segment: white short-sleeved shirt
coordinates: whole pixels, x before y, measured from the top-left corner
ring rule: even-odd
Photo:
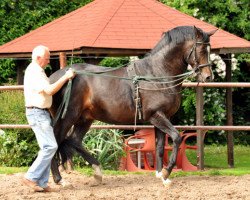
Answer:
[[[50,108],[52,104],[52,96],[49,95],[43,92],[42,92],[49,84],[49,80],[44,71],[44,69],[34,62],[31,62],[25,71],[24,80],[24,88],[25,106],[28,107],[32,107],[32,106],[40,108]]]

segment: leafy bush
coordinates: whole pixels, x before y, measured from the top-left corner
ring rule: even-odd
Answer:
[[[3,131],[1,131],[0,138],[0,166],[15,166],[17,167],[30,165],[35,158],[38,150],[38,146],[35,137],[34,133],[30,130],[12,129],[6,129]],[[23,91],[5,91],[0,93],[0,124],[27,124],[27,121],[25,115]]]
[[[122,136],[122,131],[111,129],[104,129],[100,130],[96,129],[90,129],[83,140],[83,144],[86,149],[100,162],[101,166],[105,169],[118,169],[119,167],[121,157],[124,155],[124,142]],[[80,166],[89,165],[78,156],[74,158],[74,164],[78,166]],[[104,125],[104,123],[97,121],[96,121],[95,125]]]
[[[2,59],[4,60],[0,60],[0,86],[2,82],[3,83],[12,83],[14,81],[13,78],[16,77],[16,70],[14,61],[11,59]]]
[[[30,130],[6,130],[3,135],[2,133],[0,136],[0,166],[16,167],[27,166],[31,164],[35,158],[38,151],[38,146],[37,146],[35,137],[34,133]]]
[[[107,57],[109,58],[104,58],[100,63],[99,65],[109,67],[114,67],[123,66],[128,64],[130,59],[128,58],[130,57],[115,57],[117,58]]]
[[[124,155],[123,152],[124,142],[121,135],[122,133],[121,131],[112,129],[105,129],[101,130],[91,129],[86,135],[83,142],[88,150],[94,155],[96,156],[98,160],[101,164],[104,169],[118,169],[121,157]],[[98,124],[102,124],[104,123],[100,123]]]

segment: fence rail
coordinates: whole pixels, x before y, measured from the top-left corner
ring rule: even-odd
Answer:
[[[182,85],[182,87],[220,87],[224,88],[237,87],[245,87],[250,88],[250,83],[246,82],[209,82],[204,83],[198,82],[184,82]],[[3,90],[23,90],[23,85],[18,85],[14,86],[0,86],[0,91]]]
[[[236,131],[250,131],[250,126],[184,126],[178,125],[173,127],[177,128],[175,129],[182,130],[222,130],[229,131],[227,130]],[[150,129],[154,128],[154,126],[150,125],[136,125],[138,126],[130,125],[93,125],[92,124],[91,129],[114,129],[131,130]],[[22,124],[0,124],[0,129],[27,129],[31,128],[30,125]]]

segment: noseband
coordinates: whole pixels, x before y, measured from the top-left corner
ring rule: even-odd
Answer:
[[[208,63],[204,64],[198,64],[196,50],[197,44],[204,44],[210,47],[210,43],[208,42],[196,41],[193,45],[193,46],[190,51],[190,52],[187,57],[186,60],[186,61],[189,65],[188,60],[189,60],[191,55],[192,55],[193,52],[194,54],[194,64],[193,71],[196,72],[198,72],[196,71],[200,72],[200,69],[207,66],[211,66],[212,65],[208,60]]]

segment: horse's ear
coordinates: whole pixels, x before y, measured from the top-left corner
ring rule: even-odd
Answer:
[[[195,26],[194,27],[194,32],[196,36],[197,40],[198,38],[202,38],[203,37],[203,33],[202,33],[201,29],[200,29]]]
[[[218,31],[219,28],[218,28],[214,30],[207,33],[207,34],[209,37],[213,35],[214,33]]]

